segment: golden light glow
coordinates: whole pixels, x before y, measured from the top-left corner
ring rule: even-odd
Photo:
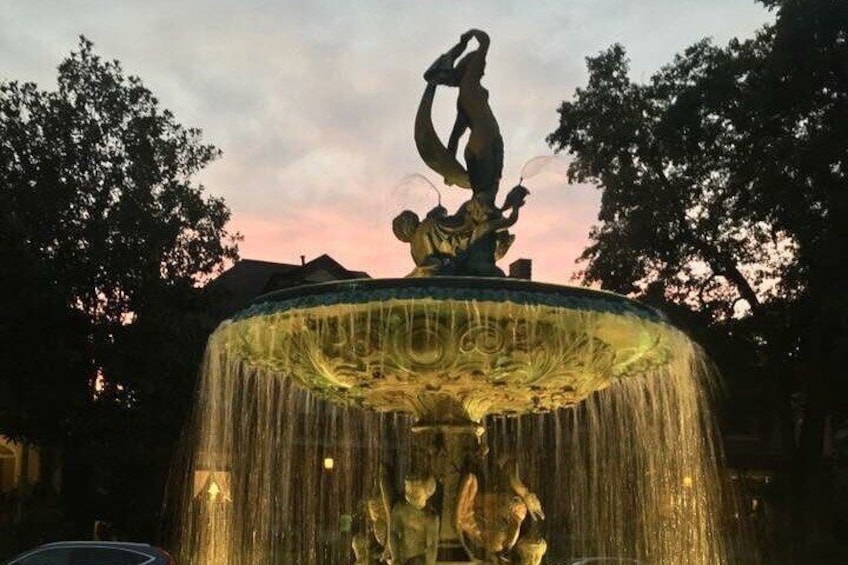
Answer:
[[[221,492],[219,485],[214,480],[210,480],[207,492],[210,501],[212,502],[216,501],[218,497]]]
[[[526,425],[493,417],[489,426],[473,424],[475,441],[457,441],[457,456],[477,458],[487,436],[499,456],[515,445],[517,458],[550,449],[550,460],[521,469],[527,489],[560,479],[563,486],[548,493],[563,522],[571,525],[570,542],[577,554],[613,554],[623,547],[644,548],[639,560],[666,564],[713,565],[729,562],[732,551],[724,546],[721,477],[713,452],[705,382],[711,382],[699,349],[681,332],[644,319],[620,320],[611,312],[459,299],[412,298],[376,302],[317,305],[224,322],[211,339],[198,397],[196,465],[195,495],[206,504],[185,504],[180,529],[185,555],[199,565],[283,562],[324,545],[324,533],[348,531],[348,514],[381,478],[381,464],[412,450],[415,414],[433,415],[432,423],[463,418],[506,410],[519,413],[549,410],[574,404],[595,390],[606,388],[567,418],[541,414]],[[319,562],[343,562],[346,543],[324,556]],[[346,406],[361,406],[380,413],[409,413],[413,415],[387,418]],[[644,353],[641,334],[653,335],[655,348]],[[211,505],[209,476],[213,474],[220,492]],[[381,495],[374,503],[376,517],[386,510]],[[628,491],[619,497],[613,489],[627,483]],[[335,470],[335,452],[345,459]]]

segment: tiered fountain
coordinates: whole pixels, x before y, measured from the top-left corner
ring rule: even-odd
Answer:
[[[203,564],[349,563],[372,564],[498,563],[539,564],[548,555],[610,555],[635,557],[650,563],[713,565],[727,560],[720,530],[721,503],[701,361],[697,348],[657,312],[616,294],[505,278],[495,263],[513,243],[508,228],[515,223],[528,191],[519,183],[498,206],[496,200],[503,163],[503,143],[481,79],[490,38],[472,29],[424,74],[427,84],[416,119],[415,140],[424,161],[450,184],[471,189],[471,198],[452,215],[439,205],[421,219],[412,210],[399,213],[393,226],[396,237],[410,245],[416,269],[405,279],[347,281],[290,289],[266,295],[220,326],[210,339],[195,412],[191,500],[184,507],[181,562]],[[458,87],[457,119],[447,146],[439,141],[429,116],[437,86]],[[459,140],[468,129],[464,167],[455,157]],[[462,56],[473,39],[478,47]]]

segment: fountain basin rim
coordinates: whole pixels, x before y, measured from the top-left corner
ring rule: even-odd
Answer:
[[[273,312],[279,312],[295,309],[342,304],[352,304],[386,300],[405,300],[426,299],[463,300],[495,302],[510,302],[518,304],[550,306],[618,314],[629,314],[648,321],[667,323],[667,318],[662,312],[624,296],[612,292],[582,287],[560,285],[516,279],[488,277],[433,277],[427,278],[355,279],[302,285],[270,292],[256,298],[246,307],[231,317],[235,321]]]
[[[226,360],[255,368],[269,378],[289,379],[325,401],[383,412],[413,413],[423,426],[478,423],[485,415],[545,412],[573,405],[618,379],[641,376],[663,368],[676,358],[682,335],[658,311],[620,295],[592,289],[499,278],[441,277],[422,279],[364,279],[328,282],[285,289],[263,295],[218,328],[211,338]]]

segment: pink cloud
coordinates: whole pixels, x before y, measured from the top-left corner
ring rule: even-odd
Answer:
[[[246,236],[241,246],[241,257],[298,264],[301,254],[309,260],[325,252],[350,269],[367,271],[372,277],[403,277],[414,267],[406,245],[395,239],[391,231],[391,218],[401,210],[385,209],[373,214],[369,206],[341,200],[334,206],[317,205],[300,207],[278,222],[253,214],[235,214],[231,227]],[[521,257],[533,259],[533,280],[572,285],[571,276],[578,268],[574,262],[586,245],[588,231],[597,210],[596,193],[585,187],[564,187],[561,179],[543,179],[531,186],[531,193],[520,220],[512,230],[517,241],[500,265],[506,271],[510,262]],[[446,206],[453,211],[467,194],[448,193]],[[426,210],[414,210],[422,215]]]

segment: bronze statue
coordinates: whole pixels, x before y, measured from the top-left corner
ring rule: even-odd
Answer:
[[[518,542],[524,520],[528,514],[535,520],[545,519],[540,501],[520,480],[515,462],[512,458],[501,458],[498,462],[492,488],[483,493],[478,493],[479,485],[477,475],[470,472],[464,480],[461,489],[455,517],[455,527],[467,552],[476,559],[488,563],[509,562],[511,552]],[[535,558],[545,554],[540,543],[528,537],[518,556],[531,564]]]
[[[465,130],[469,130],[469,136],[464,153],[467,175],[467,184],[461,175],[457,175],[454,166],[439,150],[440,143],[429,119],[430,108],[422,101],[416,121],[416,140],[419,151],[427,164],[444,176],[447,184],[470,185],[475,197],[493,212],[495,199],[503,169],[503,142],[497,121],[488,103],[488,92],[480,83],[484,73],[490,40],[488,35],[481,30],[473,29],[462,34],[459,43],[441,57],[425,72],[424,77],[428,84],[424,99],[432,98],[436,85],[458,87],[457,114],[445,153],[455,161],[459,140]],[[472,38],[476,39],[479,48],[470,52],[457,62]]]
[[[408,210],[402,212],[393,220],[393,232],[398,239],[410,244],[411,252],[416,268],[409,277],[423,277],[440,275],[505,276],[494,262],[504,256],[515,238],[506,230],[517,221],[520,209],[528,192],[525,187],[518,185],[510,191],[503,207],[492,213],[485,204],[475,198],[464,203],[454,215],[448,215],[444,207],[438,205],[428,213],[424,220],[420,220],[417,214]],[[511,213],[504,217],[506,211]]]
[[[393,490],[385,474],[381,479],[381,489],[386,506],[390,508],[388,528],[388,544],[392,565],[436,565],[440,523],[439,515],[426,505],[436,490],[436,481],[432,476],[420,477],[408,476],[404,481],[404,496],[398,500],[394,500]]]
[[[495,264],[506,252],[515,238],[506,230],[518,220],[518,213],[529,191],[521,185],[514,187],[500,208],[495,203],[503,168],[503,143],[498,124],[488,102],[488,91],[481,85],[490,41],[488,35],[480,30],[472,29],[462,35],[458,44],[439,58],[424,74],[427,85],[416,116],[415,139],[420,154],[428,166],[443,176],[447,184],[472,189],[473,196],[452,216],[443,207],[437,206],[422,220],[412,211],[404,211],[393,221],[393,230],[397,238],[409,244],[417,268],[408,276],[421,277],[444,275],[487,276],[505,276]],[[431,118],[432,102],[438,85],[458,87],[457,116],[446,148],[435,132]],[[465,168],[456,159],[459,141],[466,129],[470,132],[464,152]],[[477,40],[478,46],[459,60],[472,38]]]
[[[462,215],[448,216],[444,207],[438,206],[430,211],[422,222],[415,212],[407,210],[400,213],[393,221],[393,232],[398,239],[410,244],[412,256],[416,267],[409,277],[425,277],[439,275],[451,275],[457,273],[457,251],[467,246],[470,235],[470,226]]]
[[[539,499],[521,482],[514,459],[500,458],[493,473],[485,473],[487,449],[483,427],[470,421],[464,408],[455,422],[445,410],[432,411],[441,418],[435,422],[417,421],[410,464],[415,474],[406,476],[402,496],[396,492],[384,469],[380,478],[382,505],[369,500],[370,535],[354,538],[357,563],[369,563],[376,559],[396,565],[435,565],[441,539],[443,556],[452,559],[463,553],[479,562],[539,565],[546,551],[546,543],[534,527],[544,516]],[[487,34],[474,28],[462,34],[458,43],[442,56],[423,74],[427,83],[415,120],[415,140],[419,153],[427,165],[442,176],[447,184],[471,189],[471,197],[451,214],[440,202],[422,218],[414,211],[404,210],[394,218],[392,226],[396,238],[409,244],[415,267],[409,277],[454,276],[504,277],[504,273],[494,263],[505,255],[515,237],[508,231],[517,221],[529,191],[520,184],[512,188],[500,206],[496,202],[503,170],[504,148],[499,126],[489,104],[488,91],[481,85],[490,41]],[[430,112],[438,86],[458,88],[456,117],[446,146],[434,129]],[[457,159],[460,141],[466,130],[469,136],[463,151],[464,166]],[[476,40],[477,48],[465,53],[472,39]],[[479,492],[478,476],[483,477],[484,492]],[[435,505],[428,502],[439,488]],[[529,514],[533,525],[527,528]]]

